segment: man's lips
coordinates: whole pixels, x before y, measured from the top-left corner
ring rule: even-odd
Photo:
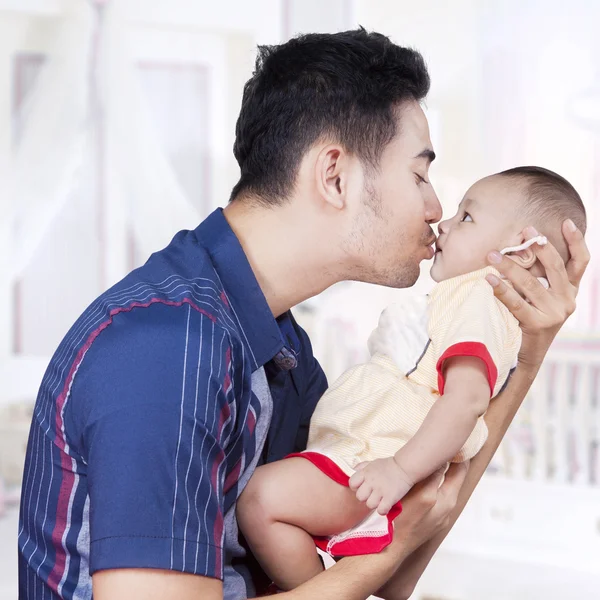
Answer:
[[[427,245],[430,260],[435,254],[435,249],[436,237],[434,236],[435,237],[431,238]]]

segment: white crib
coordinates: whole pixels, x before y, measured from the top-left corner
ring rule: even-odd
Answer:
[[[600,486],[600,340],[581,340],[575,341],[559,340],[550,351],[530,392],[514,421],[491,468],[511,478],[536,482],[562,484],[572,484],[576,486]]]

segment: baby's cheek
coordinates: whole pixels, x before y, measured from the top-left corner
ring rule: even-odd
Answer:
[[[467,272],[474,271],[486,266],[486,251],[480,248],[481,244],[474,244],[470,245],[465,244],[457,253],[459,257],[460,269],[463,272]]]

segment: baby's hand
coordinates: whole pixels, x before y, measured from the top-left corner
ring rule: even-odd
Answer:
[[[393,457],[389,457],[359,464],[356,471],[349,480],[349,487],[356,492],[357,499],[362,502],[366,501],[367,507],[374,509],[381,515],[386,515],[399,500],[406,495],[413,485],[409,478]]]

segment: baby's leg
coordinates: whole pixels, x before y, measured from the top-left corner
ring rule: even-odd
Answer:
[[[258,467],[238,501],[237,514],[240,527],[254,554],[269,577],[283,590],[293,589],[323,571],[311,536],[329,536],[342,532],[360,522],[370,511],[365,504],[358,501],[350,489],[335,482],[304,458],[295,457]]]

